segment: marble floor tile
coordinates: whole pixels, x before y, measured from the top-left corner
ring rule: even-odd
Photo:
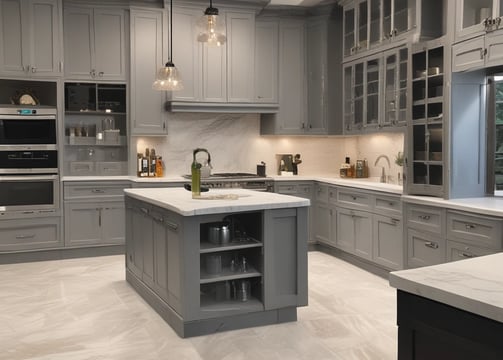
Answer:
[[[352,359],[387,360],[396,359],[397,339],[395,290],[389,286],[387,280],[369,273],[341,260],[320,252],[309,252],[309,306],[298,309],[298,322],[231,331],[186,339],[179,338],[176,334],[125,281],[123,256],[113,256],[5,265],[0,265],[0,354],[0,360],[154,360],[158,359],[195,360],[297,360]]]

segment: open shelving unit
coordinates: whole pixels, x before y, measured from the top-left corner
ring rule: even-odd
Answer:
[[[409,170],[409,193],[442,196],[444,184],[444,118],[444,46],[438,46],[431,48],[424,48],[412,54],[412,123],[410,129],[410,148],[409,161],[412,160]]]

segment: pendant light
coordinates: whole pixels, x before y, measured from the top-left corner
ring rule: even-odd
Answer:
[[[163,91],[175,91],[183,89],[183,84],[181,80],[180,74],[178,70],[175,66],[172,60],[173,46],[173,0],[170,0],[170,41],[169,48],[168,61],[165,66],[159,69],[156,79],[152,85],[153,89]]]
[[[197,39],[200,42],[206,43],[211,46],[220,46],[224,44],[227,40],[226,36],[225,17],[219,16],[219,12],[217,8],[213,8],[212,4],[212,0],[210,0],[210,5],[205,11],[203,16],[198,20],[197,25],[198,34]]]

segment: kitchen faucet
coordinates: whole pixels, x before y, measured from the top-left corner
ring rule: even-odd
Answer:
[[[390,161],[387,155],[381,154],[383,155],[379,155],[376,159],[374,166],[377,166],[378,163],[381,158],[383,158],[387,161],[388,167],[390,170],[391,168]],[[385,173],[385,169],[383,165],[380,180],[381,183],[385,183],[387,182],[387,178]]]

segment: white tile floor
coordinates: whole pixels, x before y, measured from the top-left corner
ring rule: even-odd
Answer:
[[[396,359],[397,339],[395,293],[386,280],[369,273],[331,256],[318,252],[309,252],[309,307],[299,308],[297,322],[239,330],[182,340],[132,289],[124,280],[124,256],[114,256],[6,265],[0,265],[0,360],[36,359],[41,360],[71,360],[96,359],[111,360],[188,359],[192,360],[287,359],[345,359],[374,359],[379,360]]]

